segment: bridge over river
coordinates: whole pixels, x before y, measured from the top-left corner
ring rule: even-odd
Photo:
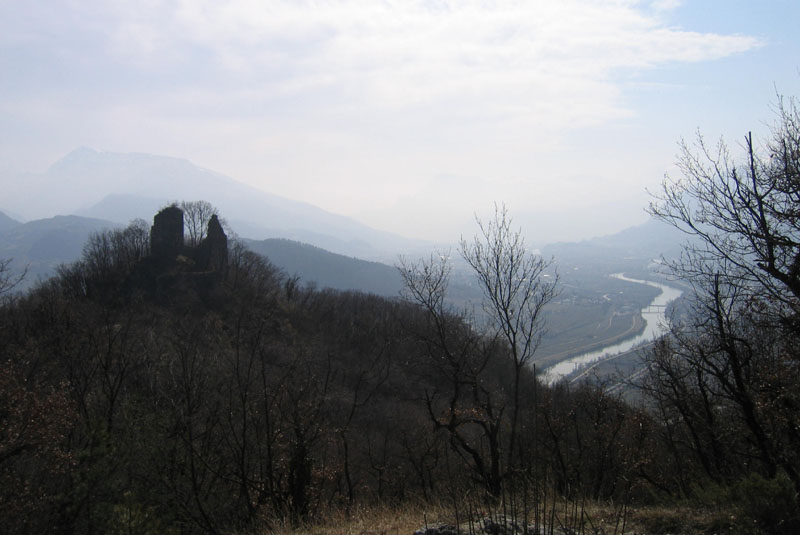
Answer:
[[[668,328],[668,321],[666,317],[666,306],[682,295],[682,290],[661,283],[625,277],[621,272],[609,276],[622,280],[630,282],[649,285],[660,289],[661,293],[654,298],[652,302],[642,308],[641,313],[645,323],[645,330],[640,334],[627,340],[596,350],[566,359],[544,370],[543,379],[550,384],[554,384],[564,377],[571,374],[580,368],[606,358],[611,357],[630,350],[644,343],[649,342],[665,333]]]

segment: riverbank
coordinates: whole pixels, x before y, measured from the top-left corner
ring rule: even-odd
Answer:
[[[646,306],[640,310],[639,317],[644,321],[644,327],[638,335],[632,336],[618,343],[605,345],[599,348],[563,360],[545,369],[544,374],[544,380],[549,384],[553,384],[586,366],[630,350],[643,343],[648,342],[662,335],[668,327],[666,312],[667,305],[680,297],[684,291],[664,284],[645,280],[628,278],[621,273],[616,273],[609,276],[624,281],[647,285],[660,289],[660,293]]]
[[[631,315],[631,325],[626,331],[585,345],[545,357],[536,362],[537,368],[545,369],[552,366],[569,359],[600,350],[605,347],[612,346],[634,337],[641,335],[644,331],[646,327],[646,323],[640,312],[636,314]]]

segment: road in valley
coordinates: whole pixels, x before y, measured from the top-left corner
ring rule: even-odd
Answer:
[[[649,285],[660,289],[661,293],[654,298],[649,305],[642,309],[641,314],[645,322],[645,328],[643,332],[632,338],[592,351],[569,358],[545,369],[542,378],[549,384],[553,384],[582,367],[589,365],[601,360],[626,352],[639,345],[648,342],[664,334],[668,328],[668,321],[666,317],[666,306],[682,295],[682,290],[661,283],[629,278],[620,273],[610,275],[623,281]]]

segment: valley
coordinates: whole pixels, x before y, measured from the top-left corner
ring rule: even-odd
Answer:
[[[800,3],[663,0],[337,1],[0,2],[0,535],[793,535],[800,534],[800,82],[798,75]]]
[[[645,323],[640,312],[659,292],[654,287],[610,276],[620,271],[651,280],[659,280],[658,265],[659,247],[675,248],[675,236],[664,240],[663,230],[652,222],[640,228],[628,229],[614,236],[598,238],[581,243],[555,244],[543,248],[543,254],[550,254],[554,260],[553,268],[546,276],[559,278],[559,294],[545,309],[546,330],[534,359],[537,369],[545,370],[572,357],[637,337],[644,331]],[[300,284],[325,289],[371,293],[391,298],[400,298],[404,286],[396,266],[330,252],[316,246],[284,238],[251,239],[241,236],[242,243],[249,249],[263,256],[289,276],[296,277]],[[27,269],[26,275],[18,289],[30,288],[54,274],[59,265],[78,260],[90,235],[106,229],[119,228],[123,225],[117,222],[72,215],[20,223],[5,215],[0,233],[0,258],[12,259],[10,266],[18,274]],[[450,307],[475,315],[480,322],[480,302],[482,295],[465,266],[455,257],[449,297]],[[650,235],[659,235],[656,241],[651,240]]]

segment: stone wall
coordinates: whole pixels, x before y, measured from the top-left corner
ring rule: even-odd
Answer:
[[[206,236],[199,246],[195,257],[198,269],[206,271],[215,271],[220,273],[224,272],[227,266],[227,237],[218,219],[217,215],[212,215],[209,221]]]
[[[175,205],[171,205],[161,210],[154,218],[150,233],[151,251],[152,256],[158,259],[164,259],[173,260],[182,252],[184,235],[184,223],[182,210]]]

